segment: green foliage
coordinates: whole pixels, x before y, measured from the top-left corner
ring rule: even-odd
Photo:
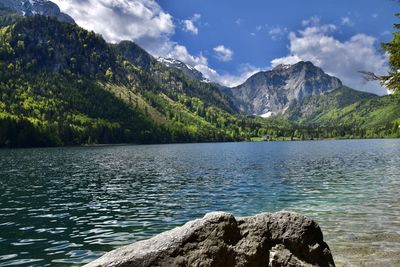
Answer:
[[[396,31],[398,32],[393,32],[393,36],[390,42],[382,44],[383,49],[389,54],[389,60],[390,70],[389,74],[385,76],[377,77],[381,82],[384,86],[396,92],[400,92],[400,32]],[[394,29],[399,30],[400,28],[400,24],[394,24]],[[400,17],[400,14],[396,14],[396,17]]]
[[[58,144],[82,144],[90,142],[99,143],[132,142],[154,142],[154,136],[148,136],[147,131],[157,132],[157,128],[145,114],[126,105],[106,90],[101,84],[85,79],[79,79],[74,75],[52,73],[34,74],[15,74],[5,69],[0,69],[0,111],[10,116],[16,124],[28,121],[37,129],[42,129],[38,132],[48,132],[56,142],[49,142],[49,145]],[[4,142],[0,145],[19,146],[20,144],[12,142]],[[33,138],[31,146],[42,145],[46,142],[38,142]],[[3,140],[12,136],[12,132],[4,132]],[[47,130],[50,126],[51,132]]]
[[[139,143],[243,140],[245,134],[239,129],[222,130],[221,126],[231,114],[226,111],[234,109],[229,99],[220,93],[217,87],[195,81],[185,76],[178,70],[168,68],[155,61],[147,53],[136,46],[136,58],[132,53],[128,59],[118,52],[123,48],[107,44],[100,36],[71,24],[61,23],[53,19],[44,17],[21,18],[17,23],[0,29],[0,111],[7,116],[7,122],[21,127],[8,127],[1,133],[0,146],[22,146],[69,145],[91,143],[107,143],[130,142]],[[23,142],[12,138],[16,131],[29,132],[27,140]],[[146,59],[146,64],[139,64],[141,58]],[[146,66],[152,70],[144,71],[141,66]],[[133,44],[124,44],[131,48]]]
[[[4,26],[12,24],[16,21],[21,18],[21,15],[18,14],[14,11],[6,9],[0,7],[0,26]]]
[[[346,87],[319,98],[310,98],[291,106],[289,116],[279,115],[268,119],[240,114],[230,98],[213,84],[200,82],[185,75],[182,71],[162,65],[134,43],[124,42],[118,45],[107,44],[99,35],[84,30],[73,24],[61,23],[53,19],[39,16],[9,20],[7,26],[0,27],[0,147],[58,146],[103,143],[157,143],[180,142],[235,141],[255,140],[267,135],[276,140],[297,140],[340,137],[345,138],[391,136],[399,136],[399,99],[394,97],[379,98],[365,93],[355,93]]]
[[[324,138],[332,138],[336,137],[349,138],[388,137],[397,137],[398,131],[393,130],[400,116],[400,95],[391,95],[380,97],[375,95],[357,91],[343,87],[332,92],[319,97],[313,96],[305,99],[300,103],[296,103],[288,109],[289,119],[297,123],[297,127],[313,129],[313,131],[319,132],[319,135]]]

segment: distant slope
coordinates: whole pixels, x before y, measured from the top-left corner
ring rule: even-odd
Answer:
[[[322,114],[330,110],[334,109],[339,110],[349,105],[360,101],[377,97],[376,95],[364,92],[359,91],[343,86],[335,90],[319,95],[310,96],[300,100],[295,100],[289,107],[285,113],[288,118],[293,121],[312,121]]]
[[[368,129],[373,128],[385,127],[388,125],[392,125],[400,119],[400,95],[377,96],[372,94],[354,90],[344,86],[331,92],[318,96],[312,96],[299,101],[294,102],[289,108],[285,114],[287,118],[291,121],[305,125],[313,125],[319,127],[350,126]]]
[[[339,109],[333,108],[322,113],[317,116],[308,122],[314,124],[323,126],[346,125],[365,128],[365,129],[391,126],[400,120],[400,95],[389,95],[387,96],[376,97],[351,104],[343,108]]]

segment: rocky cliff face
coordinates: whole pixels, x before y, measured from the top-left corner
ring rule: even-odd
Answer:
[[[279,113],[284,112],[294,100],[300,100],[308,96],[317,95],[339,88],[342,84],[338,78],[330,76],[321,69],[315,66],[310,62],[300,62],[293,65],[280,65],[270,71],[260,72],[252,76],[244,83],[238,87],[232,88],[231,92],[236,103],[244,113],[260,115],[267,117]]]
[[[182,226],[156,236],[148,240],[138,242],[112,251],[95,261],[86,265],[86,267],[124,267],[133,266],[138,267],[161,266],[204,266],[227,267],[240,266],[244,267],[265,266],[325,266],[330,267],[335,266],[329,247],[323,240],[323,235],[317,223],[299,214],[284,212],[259,214],[253,217],[237,218],[228,213],[218,212],[208,214],[202,219],[189,222]]]
[[[44,16],[56,17],[60,21],[65,22],[74,23],[74,21],[70,16],[66,14],[61,12],[58,6],[54,3],[50,1],[46,0],[0,0],[0,8],[4,9],[8,9],[18,13],[23,16],[43,15]]]

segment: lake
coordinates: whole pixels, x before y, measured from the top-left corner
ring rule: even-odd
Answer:
[[[226,211],[238,216],[253,215],[258,213],[288,210],[300,212],[318,221],[324,233],[325,241],[330,245],[337,266],[400,266],[400,140],[359,140],[291,142],[229,143],[90,147],[0,150],[0,266],[58,266],[79,265],[93,260],[113,248],[147,238],[203,215],[211,211]]]

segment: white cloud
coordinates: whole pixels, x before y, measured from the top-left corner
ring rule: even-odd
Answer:
[[[269,32],[268,32],[272,40],[276,41],[281,39],[282,37],[288,33],[288,29],[285,27],[275,26],[270,29]]]
[[[116,43],[122,40],[132,40],[141,46],[156,57],[160,56],[174,58],[194,67],[204,73],[205,77],[212,81],[228,86],[235,85],[242,82],[258,69],[247,65],[241,69],[238,75],[220,74],[208,65],[208,59],[201,54],[197,55],[191,54],[185,46],[171,40],[175,32],[174,18],[168,13],[164,11],[156,1],[152,0],[53,0],[60,8],[64,12],[72,16],[78,25],[86,29],[102,34],[107,41]],[[223,59],[228,60],[232,59],[233,51],[229,49],[221,49],[216,49]],[[201,18],[199,14],[195,14],[190,20],[196,22]],[[240,24],[241,20],[236,21]]]
[[[234,87],[239,85],[246,81],[250,76],[262,70],[261,68],[255,67],[249,64],[243,64],[239,69],[239,73],[238,75],[226,74],[220,74],[204,65],[198,65],[197,64],[196,69],[204,74],[206,78],[210,80],[218,83],[222,85],[230,87]]]
[[[193,34],[197,35],[198,33],[198,29],[195,25],[195,24],[199,19],[200,21],[201,15],[199,14],[194,14],[192,18],[183,21],[184,30]]]
[[[195,67],[199,65],[201,65],[208,66],[208,62],[207,58],[200,54],[199,56],[194,56],[189,53],[186,47],[178,44],[177,43],[166,56],[166,57],[176,59],[181,61],[191,66]]]
[[[72,16],[77,23],[79,25],[86,29],[101,33],[105,39],[111,42],[117,42],[123,40],[134,40],[140,44],[152,40],[157,39],[165,35],[173,35],[175,28],[172,16],[162,10],[160,6],[153,0],[67,0],[52,0],[60,6],[61,10]]]
[[[229,48],[228,48],[223,45],[220,45],[214,48],[213,49],[215,53],[215,57],[220,61],[225,62],[231,61],[233,57],[234,52]]]
[[[285,57],[275,59],[271,61],[272,67],[282,64],[292,64],[302,60],[312,62],[323,69],[328,73],[341,79],[344,84],[359,90],[371,92],[382,95],[386,93],[386,89],[382,88],[378,83],[371,83],[365,84],[362,76],[358,71],[371,71],[380,74],[387,72],[387,57],[379,52],[377,48],[377,42],[374,37],[363,34],[357,34],[345,41],[341,41],[335,38],[332,34],[336,29],[336,25],[319,25],[319,19],[315,19],[310,22],[302,23],[309,26],[297,33],[292,32],[288,35],[290,43],[289,46],[289,55]]]
[[[262,70],[261,69],[248,64],[242,64],[237,75],[227,74],[220,74],[215,70],[209,67],[207,58],[200,54],[199,56],[192,56],[188,51],[186,47],[181,45],[175,45],[173,49],[165,57],[177,59],[193,67],[202,73],[209,80],[220,84],[225,86],[232,87],[242,84],[244,81],[252,75]]]
[[[345,26],[354,26],[354,22],[348,17],[342,17],[341,20],[341,24]]]

